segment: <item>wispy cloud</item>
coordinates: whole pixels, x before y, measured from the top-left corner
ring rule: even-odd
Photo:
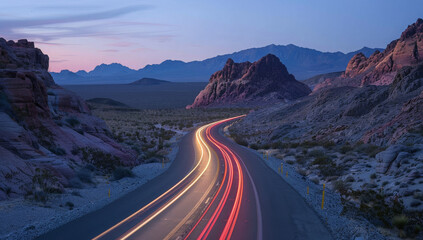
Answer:
[[[102,50],[102,52],[107,52],[105,53],[111,52],[112,53],[119,52],[119,50],[113,49],[105,49],[107,50]]]
[[[68,60],[50,60],[50,63],[59,63],[68,62]]]
[[[70,15],[50,17],[38,17],[22,19],[15,19],[11,18],[7,19],[0,19],[0,32],[6,37],[11,39],[24,38],[28,38],[28,37],[40,39],[42,41],[50,41],[57,38],[76,37],[98,36],[101,35],[110,35],[114,33],[108,31],[108,33],[97,26],[82,26],[68,27],[69,25],[83,23],[88,23],[100,20],[106,20],[122,16],[127,14],[145,10],[151,8],[151,6],[143,5],[137,5],[135,6],[129,6],[116,9]],[[146,25],[149,23],[137,23],[140,24]],[[36,29],[35,32],[31,30]],[[63,26],[64,23],[67,26]]]
[[[28,27],[49,25],[53,24],[74,23],[108,19],[113,18],[124,15],[130,13],[148,9],[149,6],[140,5],[138,6],[130,6],[117,9],[88,13],[64,16],[45,18],[21,19],[18,20],[14,19],[4,19],[0,20],[0,31],[6,31],[11,29]]]

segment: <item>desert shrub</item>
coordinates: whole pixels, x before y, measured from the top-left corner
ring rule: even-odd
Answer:
[[[297,163],[303,165],[306,163],[306,158],[302,156],[297,155],[296,157],[295,155]]]
[[[388,197],[382,193],[371,190],[353,191],[351,193],[352,196],[357,198],[360,202],[360,210],[363,215],[376,225],[379,226],[391,228],[393,225],[392,221],[393,217],[399,215],[403,215],[404,207],[401,201]]]
[[[369,144],[362,144],[360,145],[355,145],[357,146],[356,149],[358,152],[368,155],[370,157],[375,157],[376,155],[377,154],[382,151],[386,149],[375,145]]]
[[[35,190],[33,193],[33,199],[36,201],[42,202],[46,202],[48,199],[48,195],[45,191],[41,190]]]
[[[61,156],[66,155],[66,151],[62,148],[55,146],[51,146],[49,149],[51,152],[59,156]]]
[[[74,155],[78,155],[79,154],[81,149],[75,146],[74,146],[71,151],[71,154]]]
[[[299,144],[299,146],[306,148],[310,148],[314,147],[319,146],[319,143],[315,141],[305,141]]]
[[[421,126],[415,127],[415,128],[410,130],[410,133],[413,133],[418,134],[422,136],[423,136],[423,125],[419,125]]]
[[[398,215],[393,217],[392,220],[392,225],[398,228],[399,229],[404,229],[405,226],[408,222],[408,217],[402,214],[403,215]]]
[[[258,150],[260,148],[258,144],[252,143],[254,144],[250,144],[249,146],[251,149]]]
[[[348,176],[345,180],[345,182],[354,182],[355,180],[353,176]]]
[[[286,160],[286,163],[292,165],[295,163],[293,160]]]
[[[87,169],[92,172],[96,170],[96,167],[95,166],[91,164],[88,164],[83,167],[86,169]]]
[[[81,192],[76,191],[72,191],[71,193],[73,196],[77,196],[81,197],[83,196],[79,193]]]
[[[415,200],[411,202],[410,205],[412,207],[417,207],[421,205],[421,202],[417,200]]]
[[[117,167],[122,165],[120,160],[119,158],[115,156],[97,149],[87,147],[81,149],[82,159],[83,160],[88,163],[93,165],[98,168],[108,171],[111,171]]]
[[[334,162],[331,159],[326,156],[320,156],[318,157],[310,163],[313,165],[326,165],[331,164]]]
[[[319,180],[318,178],[314,178],[310,179],[310,181],[317,185],[318,185],[320,181]]]
[[[78,177],[73,177],[75,178],[71,178],[69,181],[69,187],[72,188],[77,188],[79,189],[83,187],[83,183],[82,182]]]
[[[126,177],[133,177],[134,175],[132,171],[129,168],[119,167],[113,171],[113,179],[115,180],[119,180]]]
[[[331,163],[332,164],[321,165],[320,164],[318,168],[321,174],[326,177],[335,176],[341,176],[343,172],[343,170],[342,166]]]
[[[325,155],[323,151],[319,150],[311,150],[313,151],[309,151],[307,155],[310,157],[318,158],[319,157],[324,157]]]
[[[74,207],[74,203],[73,203],[69,201],[65,203],[65,207],[66,206],[70,209],[68,210],[72,210]]]
[[[345,154],[352,151],[353,149],[353,147],[351,145],[347,144],[342,146],[341,146],[339,150],[341,152],[339,153]]]
[[[89,169],[85,168],[81,168],[77,173],[78,174],[76,174],[79,180],[85,183],[93,183],[93,180],[92,173]]]
[[[307,171],[304,169],[301,168],[296,171],[302,176],[307,176]]]
[[[66,121],[72,128],[78,126],[80,124],[79,120],[74,117],[69,117],[71,118],[67,118]]]
[[[42,201],[45,202],[48,198],[48,194],[53,193],[62,193],[62,187],[58,181],[57,177],[56,177],[52,174],[51,174],[49,170],[37,168],[34,175],[32,179],[32,187],[33,191],[32,192],[34,196],[34,200],[38,201]]]
[[[347,194],[348,188],[347,184],[343,181],[342,180],[338,180],[334,182],[334,189],[340,193],[340,194],[345,195]]]
[[[234,137],[233,136],[234,141],[238,144],[244,146],[248,146],[248,142],[244,139],[238,136]]]
[[[334,147],[335,145],[336,144],[332,141],[326,141],[321,144],[323,147],[328,149]]]

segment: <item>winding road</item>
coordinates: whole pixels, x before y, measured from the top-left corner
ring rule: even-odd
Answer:
[[[148,183],[97,211],[88,214],[39,237],[39,239],[99,239],[249,239],[332,239],[329,232],[312,209],[305,202],[300,195],[296,192],[271,169],[252,151],[233,142],[223,135],[222,128],[238,117],[212,123],[201,127],[184,137],[179,145],[179,151],[176,158],[168,170]]]

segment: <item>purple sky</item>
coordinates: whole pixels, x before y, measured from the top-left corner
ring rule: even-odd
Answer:
[[[105,0],[101,1],[87,0],[57,1],[43,0],[2,1],[0,11],[0,37],[15,40],[25,38],[35,42],[51,59],[50,71],[59,71],[63,69],[78,70],[92,70],[97,64],[118,62],[138,70],[148,64],[159,63],[167,59],[174,59],[188,61],[199,60],[252,47],[260,47],[270,44],[292,44],[324,51],[337,51],[348,52],[364,47],[385,47],[387,43],[399,37],[402,31],[419,17],[423,18],[423,0],[357,0],[353,1],[333,0],[299,0],[225,1],[221,0],[205,1],[190,1],[160,0],[150,1],[128,0]]]

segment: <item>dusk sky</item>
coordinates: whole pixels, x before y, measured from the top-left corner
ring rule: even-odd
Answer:
[[[418,18],[423,16],[423,0],[359,0],[351,1],[329,0],[305,0],[225,1],[221,0],[205,1],[185,1],[157,0],[153,1],[125,0],[118,1],[114,0],[97,1],[91,0],[54,1],[40,0],[21,0],[19,1],[2,1],[0,11],[0,37],[14,40],[25,38],[35,42],[37,47],[50,56],[50,71],[59,71],[63,69],[78,70],[92,70],[97,64],[117,62],[135,69],[170,59],[187,61],[200,60],[221,54],[230,53],[252,47],[260,47],[272,44],[292,44],[324,51],[338,51],[347,52],[356,50],[364,46],[385,48],[386,44],[400,36],[401,32]]]

